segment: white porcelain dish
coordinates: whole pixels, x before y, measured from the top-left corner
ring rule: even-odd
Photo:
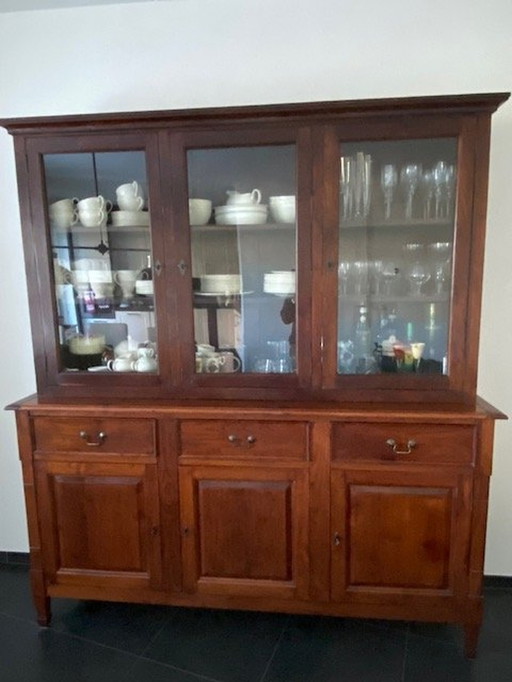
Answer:
[[[254,206],[248,205],[239,205],[219,206],[214,209],[215,221],[218,224],[232,225],[259,224],[263,224],[267,222],[268,214],[268,206],[259,204]]]

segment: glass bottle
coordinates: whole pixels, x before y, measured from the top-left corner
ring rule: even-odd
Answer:
[[[359,309],[359,316],[355,330],[354,353],[356,361],[356,373],[368,373],[374,371],[375,367],[375,361],[373,353],[372,335],[368,317],[368,310],[365,305],[361,305]]]

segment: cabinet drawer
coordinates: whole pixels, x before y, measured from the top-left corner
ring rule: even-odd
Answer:
[[[332,440],[332,460],[348,460],[395,461],[427,463],[469,464],[473,462],[475,451],[475,428],[470,425],[395,423],[386,423],[370,424],[362,423],[337,423],[333,425]]]
[[[92,453],[97,452],[144,454],[153,454],[155,450],[155,429],[153,420],[137,419],[79,417],[75,418],[59,417],[36,417],[33,421],[35,444],[36,450],[43,452],[60,452],[67,451]]]
[[[192,420],[180,422],[181,456],[213,458],[238,458],[242,457],[257,458],[261,457],[302,460],[308,459],[308,424],[299,422],[248,421],[242,420]]]

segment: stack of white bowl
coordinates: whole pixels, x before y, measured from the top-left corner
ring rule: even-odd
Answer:
[[[261,205],[261,193],[259,189],[254,189],[250,192],[242,193],[235,190],[228,190],[226,204],[215,208],[215,220],[216,224],[235,225],[262,224],[267,223],[268,211],[268,205]]]
[[[205,275],[201,276],[201,292],[204,293],[222,295],[231,295],[240,293],[241,289],[241,278],[239,274],[213,274],[211,275]]]
[[[296,217],[296,199],[295,195],[283,195],[279,196],[271,196],[269,199],[270,213],[273,220],[278,223],[295,223]]]
[[[242,204],[238,205],[227,205],[216,207],[214,210],[216,224],[231,225],[263,224],[267,222],[268,212],[268,206],[260,204],[249,204],[245,205]]]
[[[143,210],[145,205],[145,201],[142,189],[138,182],[134,181],[117,186],[116,192],[117,202],[119,209],[111,212],[112,225],[116,226],[149,226],[149,212]]]
[[[272,271],[272,272],[264,274],[263,288],[264,292],[284,296],[294,294],[296,289],[296,275],[295,271]]]

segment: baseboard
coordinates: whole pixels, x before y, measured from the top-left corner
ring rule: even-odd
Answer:
[[[0,551],[0,565],[4,564],[11,565],[29,565],[30,561],[28,552],[22,552]],[[512,589],[512,576],[504,576],[486,575],[484,578],[484,588],[507,588]]]

